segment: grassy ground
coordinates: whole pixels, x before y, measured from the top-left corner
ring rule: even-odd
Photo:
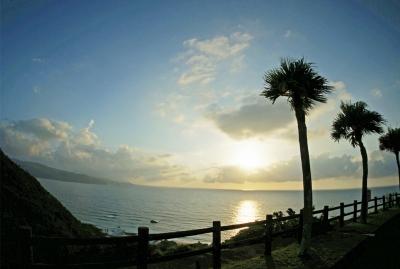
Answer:
[[[303,260],[298,257],[299,245],[294,238],[274,238],[272,256],[266,259],[263,254],[265,245],[261,244],[222,251],[222,269],[251,269],[266,268],[281,269],[294,268],[299,269],[330,268],[334,267],[339,268],[400,268],[387,266],[369,267],[364,265],[359,267],[362,263],[359,260],[364,260],[371,259],[371,262],[366,262],[367,265],[378,261],[380,265],[385,264],[387,259],[382,258],[383,254],[390,253],[387,249],[397,252],[399,248],[393,248],[392,244],[387,244],[388,237],[399,246],[400,235],[399,223],[400,221],[400,208],[393,208],[386,211],[369,215],[368,224],[353,223],[349,220],[343,228],[337,227],[333,230],[324,234],[316,236],[312,239],[311,259]],[[150,266],[151,269],[172,268],[176,269],[185,268],[196,268],[196,260],[201,268],[211,268],[211,255],[203,255],[173,262],[164,263]],[[342,260],[347,260],[350,252],[362,243],[368,242],[368,247],[361,253],[356,253],[356,258],[354,263],[337,263]],[[377,241],[371,241],[372,237],[376,234]],[[391,254],[392,258],[400,255]],[[380,256],[375,253],[382,253]]]
[[[366,248],[365,252],[361,254],[357,254],[357,259],[346,267],[337,267],[340,268],[400,268],[400,267],[387,267],[385,262],[388,262],[379,258],[376,254],[372,255],[377,249],[382,254],[388,251],[399,251],[391,248],[391,244],[385,243],[385,238],[387,239],[390,235],[397,236],[400,232],[399,226],[394,225],[400,220],[400,209],[397,208],[375,214],[369,215],[368,224],[353,223],[351,222],[344,227],[313,238],[311,253],[311,259],[307,260],[300,259],[297,255],[300,246],[296,242],[291,243],[286,246],[273,250],[271,258],[266,259],[263,255],[239,261],[232,260],[223,265],[223,268],[230,269],[243,269],[250,268],[254,269],[261,268],[272,268],[276,269],[285,268],[331,268],[347,254],[362,242],[374,235],[385,222],[391,219],[396,223],[389,222],[389,227],[384,226],[381,230],[385,231],[385,236],[379,237],[379,240],[370,242],[370,247]],[[357,261],[364,260],[367,256],[371,262],[379,263],[379,267],[364,267],[368,262],[361,263]],[[399,245],[399,237],[390,237],[394,241]],[[396,257],[395,253],[392,257]]]

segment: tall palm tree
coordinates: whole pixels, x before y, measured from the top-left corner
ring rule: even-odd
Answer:
[[[288,98],[287,99],[295,113],[297,121],[303,177],[303,192],[304,198],[303,221],[303,230],[299,256],[306,256],[311,242],[311,232],[313,219],[312,214],[313,201],[312,200],[312,181],[307,136],[307,130],[305,118],[309,111],[318,103],[325,103],[328,99],[324,96],[333,90],[332,86],[327,85],[327,79],[318,75],[313,68],[313,64],[308,62],[302,58],[297,60],[289,59],[282,59],[279,67],[271,70],[266,73],[264,77],[265,84],[261,95],[274,103],[280,97]]]
[[[343,138],[349,141],[353,147],[359,146],[362,158],[363,175],[362,176],[362,198],[361,221],[366,224],[368,209],[367,193],[368,165],[368,158],[366,149],[362,141],[364,135],[375,133],[381,134],[383,130],[382,126],[385,121],[379,113],[367,109],[367,104],[360,101],[355,103],[347,102],[349,103],[342,102],[340,108],[341,110],[333,122],[331,136],[333,140],[338,141]]]
[[[379,146],[380,150],[385,150],[394,153],[396,157],[396,161],[398,169],[399,179],[399,190],[400,188],[400,165],[399,161],[400,141],[400,128],[394,128],[396,129],[388,128],[388,132],[380,137],[379,140]]]

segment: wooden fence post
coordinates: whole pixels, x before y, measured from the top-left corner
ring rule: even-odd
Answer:
[[[396,197],[394,193],[392,195],[392,207],[395,207],[396,203]]]
[[[389,197],[388,208],[391,208],[392,206],[392,195],[390,192]]]
[[[303,230],[303,209],[300,210],[299,218],[299,222],[297,236],[298,243],[301,243]]]
[[[339,226],[342,227],[344,226],[344,204],[342,201],[340,204],[340,215],[339,222]]]
[[[384,194],[382,198],[383,204],[383,211],[387,210],[386,209],[385,195]]]
[[[357,222],[357,200],[354,200],[353,207],[353,222]]]
[[[395,193],[391,194],[391,207],[394,207],[395,205],[395,194],[393,194]]]
[[[265,235],[265,250],[264,252],[265,256],[271,256],[272,248],[272,229],[273,225],[272,220],[272,215],[268,214],[266,216]]]
[[[149,242],[149,228],[147,227],[138,227],[138,242],[137,261],[137,269],[147,269],[147,261]]]
[[[23,226],[19,228],[19,244],[20,258],[19,256],[21,268],[30,268],[33,263],[32,239],[32,231],[30,227],[26,226]]]
[[[213,236],[212,240],[213,258],[213,269],[220,269],[221,267],[221,225],[220,221],[213,221]]]
[[[326,231],[328,229],[329,223],[329,206],[324,206],[323,211],[323,229]]]
[[[374,198],[374,212],[377,213],[378,211],[378,201],[376,195]]]

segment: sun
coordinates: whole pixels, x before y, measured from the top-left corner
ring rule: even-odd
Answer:
[[[244,140],[246,141],[241,141],[237,143],[234,147],[233,158],[233,163],[238,166],[244,169],[249,171],[253,171],[263,166],[266,162],[266,158],[265,154],[262,149],[260,142],[252,140]]]

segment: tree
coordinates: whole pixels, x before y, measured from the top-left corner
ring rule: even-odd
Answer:
[[[280,97],[286,98],[294,111],[297,121],[303,177],[303,192],[304,198],[303,221],[303,230],[299,256],[307,256],[311,242],[311,233],[313,217],[312,212],[313,203],[312,198],[312,181],[307,136],[307,129],[305,119],[309,111],[318,103],[324,103],[328,100],[325,95],[331,92],[334,87],[327,85],[327,79],[319,75],[313,68],[313,64],[308,62],[302,58],[297,60],[289,59],[282,59],[279,67],[271,70],[266,73],[264,77],[265,84],[261,95],[274,103]]]
[[[388,128],[388,132],[380,137],[379,140],[379,146],[380,150],[384,150],[387,151],[394,153],[396,157],[396,161],[398,169],[399,183],[399,190],[400,188],[400,165],[399,161],[400,141],[400,128],[391,129],[393,128]]]
[[[332,125],[332,131],[331,136],[333,140],[338,142],[341,138],[348,140],[353,147],[359,146],[362,158],[362,166],[363,170],[362,179],[362,196],[361,219],[362,223],[366,223],[368,211],[367,191],[368,191],[367,185],[368,175],[368,158],[366,149],[362,141],[364,135],[375,133],[381,134],[383,131],[382,126],[385,121],[379,113],[367,109],[367,104],[361,101],[353,103],[350,102],[346,103],[342,101],[340,108],[341,110],[335,119]]]

